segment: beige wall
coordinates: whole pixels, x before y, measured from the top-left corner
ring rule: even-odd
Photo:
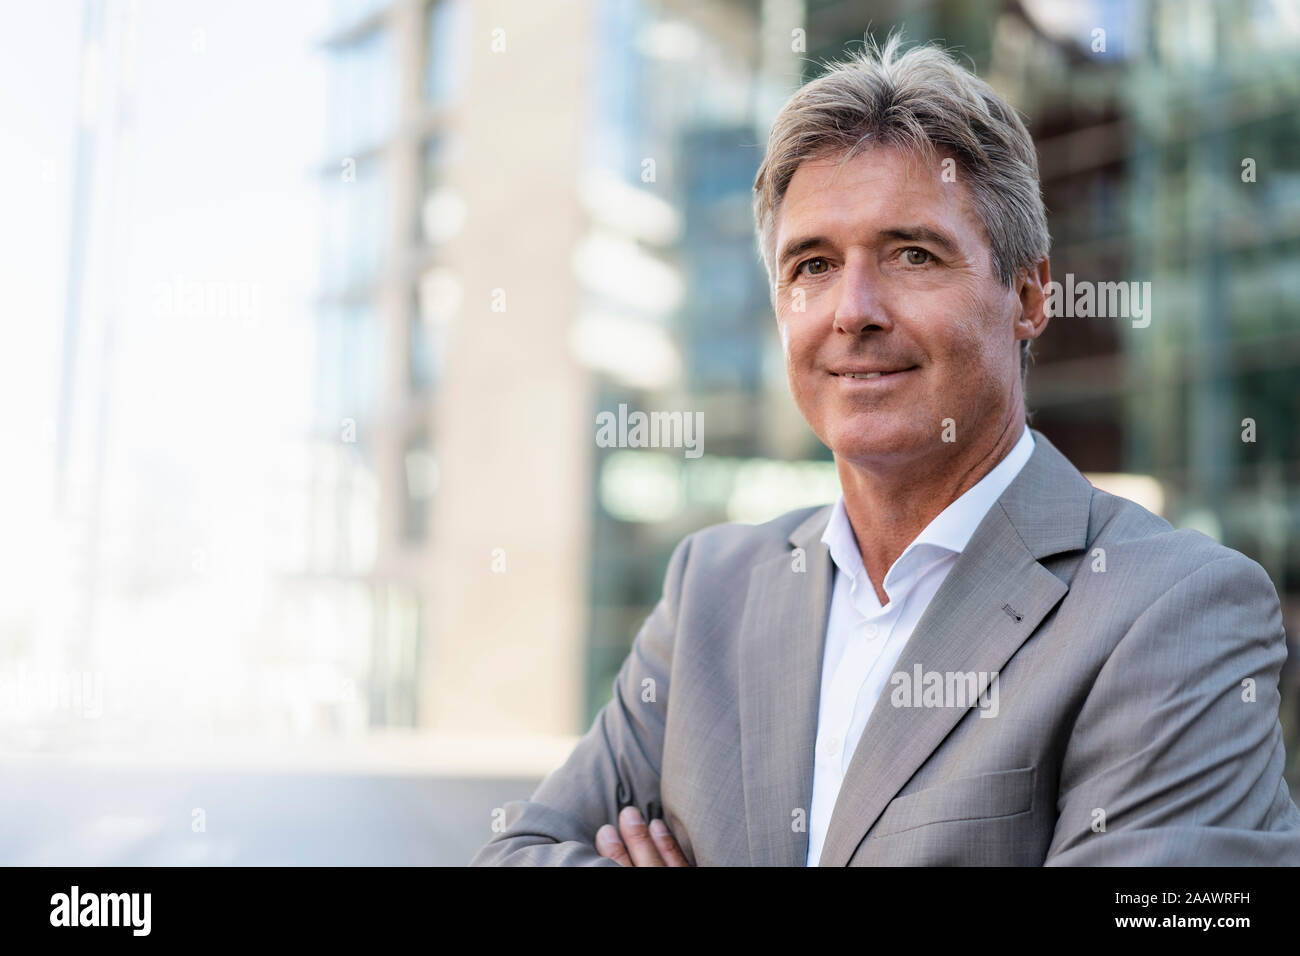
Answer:
[[[441,472],[431,528],[431,558],[423,573],[430,601],[421,687],[421,726],[443,733],[562,734],[578,732],[583,701],[589,468],[594,439],[588,377],[569,355],[568,332],[580,304],[570,254],[585,225],[576,194],[586,119],[587,58],[555,53],[590,49],[590,3],[513,1],[472,5],[472,47],[465,101],[455,120],[464,148],[449,178],[466,202],[468,214],[463,230],[438,257],[463,283],[464,300],[450,330],[446,365],[433,402],[433,444]],[[491,53],[492,30],[504,29],[506,51]],[[506,573],[492,572],[495,548],[504,549]],[[504,289],[506,311],[492,310],[495,289]]]

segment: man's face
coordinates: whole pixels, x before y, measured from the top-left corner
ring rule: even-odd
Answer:
[[[941,164],[927,164],[914,153],[881,146],[866,149],[836,172],[839,155],[804,162],[794,174],[780,210],[776,246],[776,311],[793,398],[816,434],[841,459],[868,467],[895,466],[953,449],[943,441],[945,419],[954,419],[958,446],[989,432],[995,440],[1021,402],[1017,332],[1022,309],[1018,293],[999,281],[993,267],[989,244],[957,168],[957,182],[943,182]],[[849,377],[878,371],[891,373],[874,378]]]

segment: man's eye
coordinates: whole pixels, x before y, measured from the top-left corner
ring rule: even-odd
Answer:
[[[905,261],[911,265],[924,265],[934,258],[927,250],[917,247],[911,247],[904,250]]]
[[[803,262],[797,267],[796,272],[808,275],[814,275],[823,274],[824,270],[821,268],[809,268],[816,263],[829,269],[829,264],[824,257],[814,257]]]

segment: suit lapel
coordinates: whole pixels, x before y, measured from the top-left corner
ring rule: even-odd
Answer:
[[[998,672],[1067,592],[1069,587],[1038,562],[1046,556],[1085,547],[1091,484],[1035,429],[1035,451],[1015,480],[984,518],[920,620],[893,670],[914,675],[917,666],[924,671]],[[884,809],[966,713],[959,707],[894,707],[891,702],[892,685],[887,685],[872,712],[841,786],[820,860],[820,866],[845,866]],[[809,780],[815,724],[807,740]]]
[[[751,863],[756,866],[804,866],[807,854],[807,815],[811,801],[814,747],[819,705],[821,668],[834,565],[819,538],[829,519],[830,507],[818,509],[790,535],[790,544],[803,549],[804,570],[797,571],[794,551],[755,566],[750,577],[739,653],[742,774]],[[796,811],[802,811],[804,825],[796,830]]]

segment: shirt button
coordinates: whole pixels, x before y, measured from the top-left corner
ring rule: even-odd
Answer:
[[[838,737],[833,736],[826,739],[824,746],[824,752],[827,757],[832,758],[838,757],[840,752],[841,742]]]
[[[874,639],[878,633],[877,625],[870,623],[865,625],[864,633],[867,639]]]

